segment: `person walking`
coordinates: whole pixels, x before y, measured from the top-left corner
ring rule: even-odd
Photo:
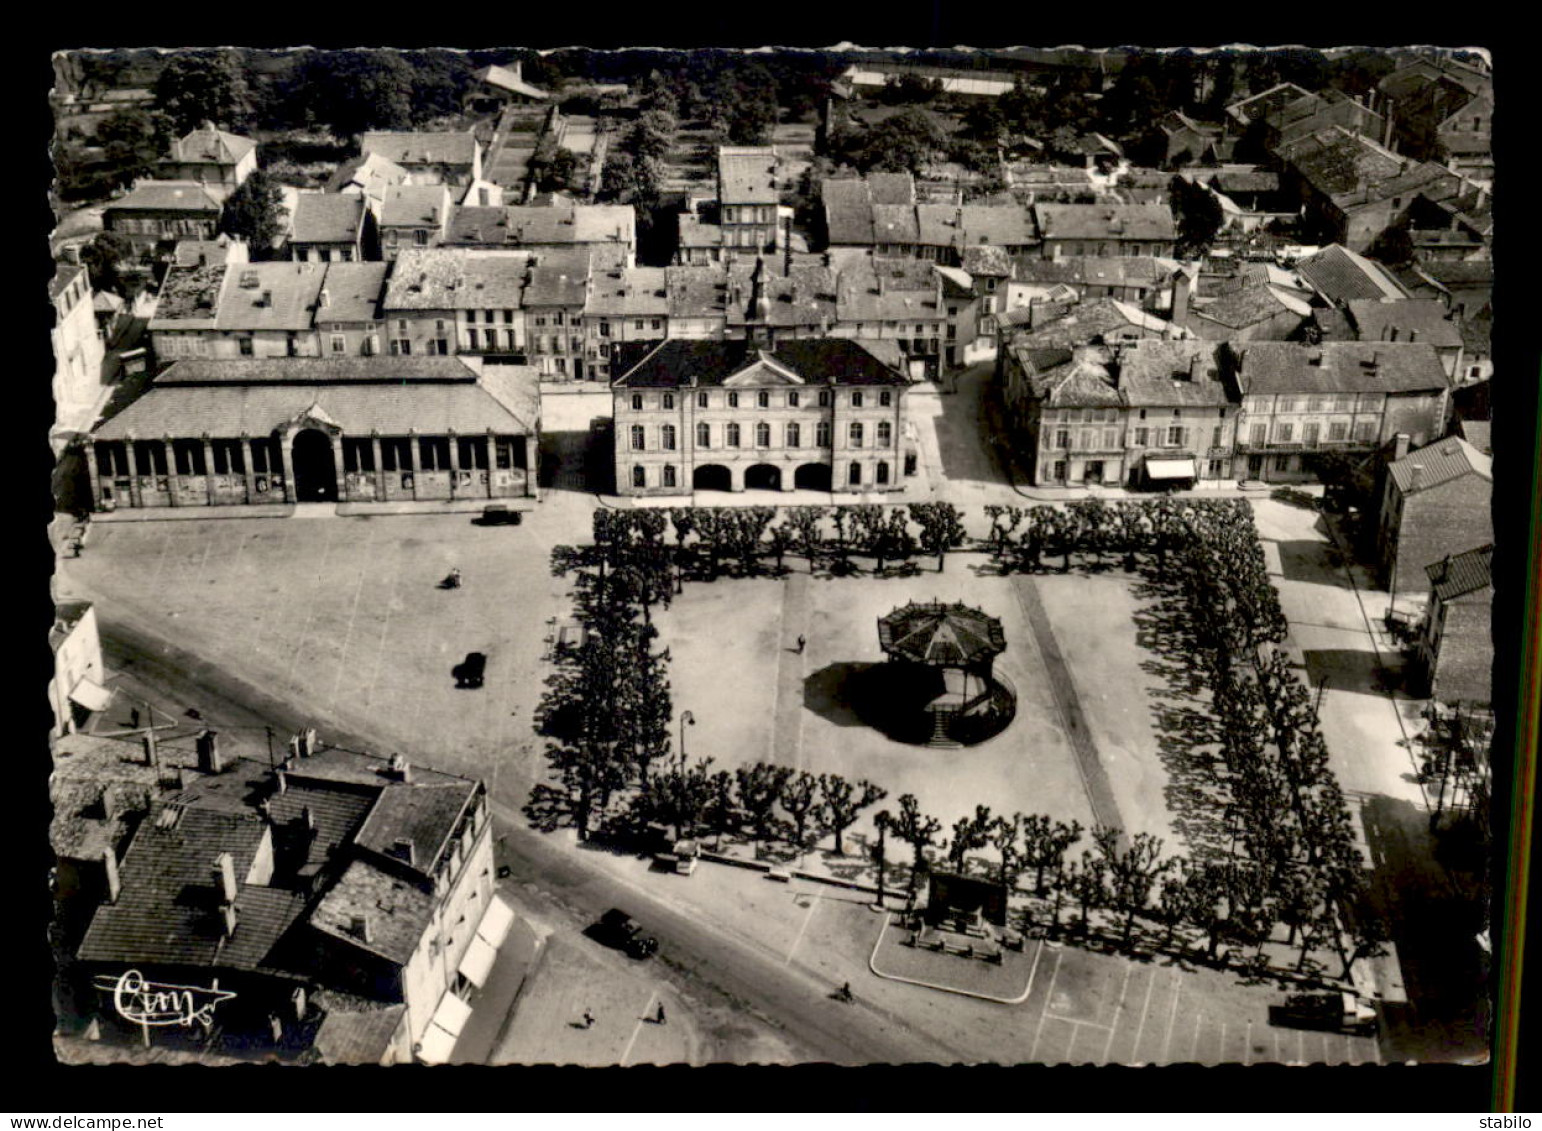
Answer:
[[[797,653],[801,655],[804,653],[806,646],[806,637],[800,634],[797,639]]]
[[[666,1014],[664,1004],[660,1002],[657,1009],[656,1024],[661,1025],[666,1024]]]
[[[583,1026],[586,1030],[591,1028],[595,1020],[594,1016],[590,1010],[586,1008],[582,1016],[584,1024]]]

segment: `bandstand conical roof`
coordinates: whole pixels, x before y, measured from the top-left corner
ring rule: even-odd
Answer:
[[[879,619],[880,648],[887,654],[938,667],[961,667],[984,661],[1004,651],[1006,642],[1000,620],[963,604],[909,603]]]

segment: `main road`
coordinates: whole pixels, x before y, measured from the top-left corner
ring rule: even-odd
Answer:
[[[590,868],[553,841],[530,829],[518,812],[514,781],[491,798],[495,833],[501,840],[500,862],[507,865],[522,900],[534,904],[543,918],[580,930],[610,906],[625,906],[661,939],[660,958],[683,994],[712,1009],[751,1013],[774,1028],[803,1061],[848,1064],[946,1063],[970,1059],[966,1054],[910,1029],[899,1019],[865,1003],[843,1004],[829,998],[831,989],[770,953],[722,936],[644,890]],[[119,607],[97,605],[104,659],[109,670],[124,674],[165,704],[196,704],[203,724],[237,734],[257,734],[270,725],[280,737],[299,731],[310,720],[269,694],[166,640]],[[384,749],[379,736],[328,729],[325,739],[338,745],[359,749]],[[713,1057],[726,1061],[736,1060],[733,1047],[717,1047]]]

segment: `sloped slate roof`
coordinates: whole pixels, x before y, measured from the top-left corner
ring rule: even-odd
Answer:
[[[265,966],[268,952],[304,909],[303,894],[244,884],[268,826],[257,812],[231,812],[196,805],[186,807],[171,827],[161,827],[162,805],[142,824],[120,865],[121,890],[118,901],[99,907],[77,952],[82,961],[151,963],[255,969]],[[238,890],[236,902],[238,929],[226,940],[212,868],[218,855],[231,853]]]
[[[515,71],[503,66],[491,65],[474,72],[473,79],[534,99],[545,99],[549,97],[548,93],[525,82]]]
[[[868,183],[861,179],[827,179],[821,182],[820,188],[829,242],[833,245],[870,245],[873,241],[873,216]]]
[[[138,436],[264,436],[316,407],[353,434],[407,435],[414,430],[426,434],[530,433],[536,425],[540,405],[531,370],[518,366],[488,366],[480,379],[457,358],[373,358],[326,359],[189,359],[176,363],[138,399],[97,429],[97,438],[107,440]],[[461,372],[447,379],[433,376],[437,362],[452,362]],[[177,380],[202,371],[215,375],[212,381]],[[373,363],[355,377],[347,374],[356,362]],[[240,381],[243,373],[272,383],[250,384]],[[295,372],[284,372],[296,362],[302,363]]]
[[[643,356],[612,383],[617,388],[678,388],[688,386],[693,378],[698,385],[717,385],[756,362],[761,351],[744,341],[691,340],[669,339]],[[832,376],[842,385],[906,385],[908,379],[883,363],[857,341],[840,338],[785,341],[767,355],[776,364],[795,373],[811,385],[825,385]]]
[[[705,221],[698,215],[690,213],[680,213],[677,217],[677,245],[682,248],[697,247],[721,247],[723,242],[722,226]]]
[[[476,141],[472,132],[380,132],[366,132],[361,139],[360,148],[363,153],[377,153],[402,166],[417,164],[441,164],[470,165],[474,160]]]
[[[665,268],[649,267],[638,267],[618,271],[597,273],[592,280],[585,308],[586,315],[621,317],[637,316],[658,317],[668,313],[669,305]]]
[[[1438,391],[1450,385],[1434,348],[1425,343],[1325,342],[1316,346],[1290,342],[1247,342],[1242,351],[1239,379],[1244,393],[1382,392],[1386,393]]]
[[[385,187],[381,208],[381,226],[411,227],[440,226],[446,222],[451,207],[449,191],[442,185],[425,185],[393,184]]]
[[[362,225],[365,206],[362,197],[349,194],[308,192],[297,194],[292,222],[291,243],[348,243],[357,239]]]
[[[406,1010],[405,1004],[396,1004],[373,1010],[347,1010],[329,1009],[315,1034],[313,1046],[326,1064],[376,1064],[382,1060]]]
[[[1403,171],[1403,161],[1367,139],[1336,125],[1320,132],[1307,134],[1278,148],[1278,155],[1292,165],[1298,174],[1320,192],[1332,198],[1354,195],[1362,184],[1373,186],[1397,176]]]
[[[444,847],[457,828],[478,787],[474,781],[439,783],[392,783],[384,789],[355,835],[355,842],[361,848],[390,857],[397,840],[409,842],[413,847],[413,868],[426,877],[430,877]]]
[[[1042,239],[1085,239],[1118,238],[1132,240],[1173,240],[1177,234],[1170,206],[1164,203],[1132,205],[1118,204],[1041,204],[1032,206]]]
[[[1340,303],[1357,298],[1380,299],[1403,299],[1408,297],[1406,290],[1380,265],[1339,244],[1333,244],[1296,263],[1295,270],[1309,284],[1331,302]]]
[[[266,262],[236,265],[227,267],[218,306],[216,328],[220,330],[310,330],[325,275],[325,264],[303,262]]]
[[[724,204],[776,204],[778,200],[775,177],[777,161],[774,148],[768,147],[720,147],[718,151],[719,199]]]
[[[665,269],[668,312],[671,317],[709,317],[725,315],[728,289],[728,274],[725,268],[710,266],[672,266]]]
[[[351,185],[359,187],[364,194],[379,199],[384,199],[387,189],[393,186],[405,184],[409,176],[406,170],[381,154],[370,152],[353,157],[342,163],[326,183],[327,192],[339,192]]]
[[[1461,331],[1454,319],[1448,319],[1444,304],[1437,300],[1408,300],[1396,302],[1356,299],[1348,303],[1349,313],[1362,341],[1392,340],[1389,335],[1395,330],[1399,341],[1425,341],[1438,348],[1454,348],[1463,345]]]
[[[1202,305],[1196,304],[1190,308],[1194,316],[1206,318],[1230,329],[1242,329],[1270,319],[1288,311],[1304,318],[1311,312],[1308,305],[1270,286],[1253,284],[1237,289]]]
[[[1474,474],[1492,481],[1492,459],[1461,437],[1447,437],[1389,464],[1388,469],[1400,490],[1407,494],[1432,488],[1468,474]],[[1414,466],[1420,467],[1417,487],[1414,483]]]
[[[143,181],[127,195],[107,205],[105,212],[134,211],[181,211],[219,215],[223,207],[199,183],[190,181]]]
[[[881,171],[868,174],[867,183],[872,201],[876,204],[915,204],[914,180],[910,172],[886,173]]]
[[[380,316],[380,304],[385,292],[386,278],[390,264],[375,262],[335,262],[327,265],[323,288],[328,304],[317,309],[315,318],[318,323],[334,322],[339,323],[368,322],[376,321]]]
[[[937,666],[961,666],[983,661],[1004,651],[1006,642],[1000,619],[962,604],[924,604],[910,603],[878,619],[880,646],[885,653],[898,655],[912,661]]]
[[[525,256],[474,256],[449,248],[409,248],[400,253],[391,272],[383,305],[386,310],[508,309],[520,307],[529,265]]]
[[[206,122],[172,144],[172,160],[182,163],[212,163],[234,165],[255,149],[257,144],[254,140],[220,130]]]
[[[1425,570],[1431,582],[1433,595],[1438,599],[1448,601],[1492,586],[1492,562],[1493,548],[1491,545],[1464,552],[1425,566]]]
[[[1142,340],[1119,351],[1118,385],[1125,403],[1131,406],[1218,407],[1231,403],[1227,388],[1220,376],[1215,342]]]

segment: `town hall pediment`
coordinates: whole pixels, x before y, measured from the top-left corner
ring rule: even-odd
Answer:
[[[745,368],[730,376],[723,381],[724,386],[729,387],[780,385],[802,385],[806,383],[802,377],[784,366],[777,363],[761,352],[759,358]]]

